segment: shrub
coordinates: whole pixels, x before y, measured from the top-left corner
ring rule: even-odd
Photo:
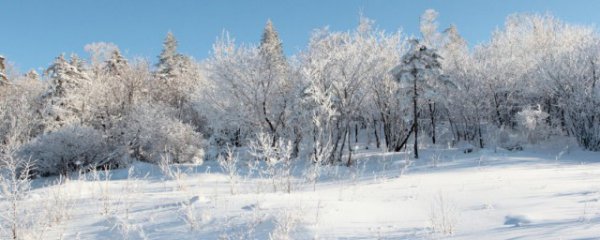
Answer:
[[[546,122],[546,120],[549,116],[549,114],[541,110],[541,106],[538,106],[538,109],[527,108],[517,113],[516,117],[518,124],[519,128],[529,143],[537,143],[540,141],[547,139],[550,133],[550,128]]]
[[[90,127],[84,126],[77,124],[73,124],[40,136],[34,139],[20,148],[18,154],[22,159],[32,159],[35,163],[34,174],[42,176],[64,174],[82,169],[88,169],[107,165],[116,166],[121,164],[121,155],[117,154],[107,143],[100,132]]]
[[[144,104],[134,109],[126,118],[122,120],[120,126],[115,130],[119,132],[112,135],[115,136],[121,135],[121,141],[129,147],[131,151],[131,155],[139,160],[157,164],[164,158],[170,159],[170,162],[179,163],[191,162],[194,163],[202,163],[204,158],[204,150],[206,142],[200,133],[196,132],[191,125],[183,123],[172,116],[171,108],[162,105],[154,106],[148,104]]]

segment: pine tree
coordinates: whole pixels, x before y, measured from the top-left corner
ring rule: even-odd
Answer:
[[[77,122],[80,114],[83,110],[84,104],[83,92],[81,90],[89,79],[88,75],[83,71],[83,63],[76,57],[72,58],[70,63],[65,59],[62,53],[44,73],[50,77],[49,88],[46,93],[42,96],[42,101],[44,106],[42,114],[45,119],[46,125],[45,131],[52,131],[67,124]]]
[[[181,65],[181,61],[184,57],[177,52],[177,48],[178,44],[176,39],[172,33],[173,32],[168,32],[166,37],[163,43],[163,49],[159,57],[159,61],[157,65],[158,68],[157,71],[159,78],[163,79],[163,80],[176,78],[177,74],[178,76],[177,69],[178,65]]]
[[[0,86],[8,83],[8,79],[5,72],[5,62],[4,64],[5,59],[1,54],[0,57]]]
[[[116,49],[111,53],[111,57],[105,62],[104,71],[110,75],[119,76],[121,76],[125,70],[125,69],[128,65],[128,64],[127,60],[123,57],[118,49]]]
[[[155,92],[154,96],[158,101],[166,103],[172,106],[178,110],[177,117],[183,121],[189,121],[197,113],[190,106],[190,98],[200,77],[198,65],[189,57],[177,52],[177,41],[170,31],[167,35],[163,44],[163,49],[159,57],[159,61],[157,65],[157,71],[154,76],[159,80],[154,87]]]
[[[267,65],[268,70],[270,70],[279,75],[278,77],[280,78],[284,76],[287,67],[287,63],[285,57],[281,40],[280,40],[277,32],[272,24],[271,20],[268,20],[265,27],[261,40],[260,49],[260,53],[264,60]]]
[[[412,48],[409,52],[402,57],[401,64],[394,68],[393,73],[397,82],[407,89],[409,93],[412,96],[413,108],[414,157],[418,159],[418,132],[419,128],[418,121],[418,104],[421,94],[429,95],[429,93],[434,87],[431,80],[434,79],[436,80],[440,78],[441,74],[441,68],[440,57],[435,49],[432,49],[422,44],[417,39],[411,40]]]
[[[39,79],[39,74],[33,69],[32,69],[28,71],[25,75],[26,78],[31,80],[38,81]]]
[[[286,118],[286,109],[288,104],[286,96],[291,88],[291,84],[287,80],[288,65],[283,50],[282,43],[270,19],[268,20],[264,29],[259,48],[259,54],[263,62],[261,71],[264,71],[265,77],[262,92],[263,99],[261,103],[261,111],[270,133],[273,137],[272,144],[274,144],[280,136],[278,130],[285,124]]]

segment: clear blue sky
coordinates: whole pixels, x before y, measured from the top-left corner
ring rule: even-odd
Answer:
[[[103,41],[116,43],[127,57],[144,57],[154,61],[159,53],[164,36],[169,30],[174,33],[180,43],[180,52],[202,59],[207,57],[216,38],[225,29],[239,42],[258,42],[266,20],[271,18],[279,32],[287,54],[293,54],[304,48],[312,30],[327,25],[333,30],[346,30],[354,28],[358,22],[359,12],[374,20],[380,28],[392,31],[402,29],[409,34],[418,34],[418,17],[425,9],[434,8],[440,13],[439,22],[442,29],[453,22],[471,45],[486,41],[494,29],[502,25],[506,16],[515,12],[549,12],[567,22],[595,25],[600,19],[600,1],[590,0],[585,1],[567,0],[560,1],[524,0],[485,1],[481,0],[369,0],[265,0],[261,1],[239,0],[219,0],[209,1],[176,0],[170,1],[148,0],[0,0],[0,51],[23,72],[31,68],[47,67],[57,54],[74,52],[84,56],[83,47],[87,43]]]

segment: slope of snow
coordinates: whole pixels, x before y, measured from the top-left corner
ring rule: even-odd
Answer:
[[[167,178],[157,166],[137,162],[132,168],[110,171],[108,180],[104,176],[105,172],[89,173],[84,176],[75,176],[59,185],[50,185],[58,179],[42,179],[34,182],[32,194],[22,203],[35,211],[38,218],[57,218],[51,225],[30,230],[38,232],[46,239],[228,239],[368,239],[600,239],[600,154],[575,150],[559,155],[559,150],[536,148],[520,152],[494,151],[487,150],[466,154],[459,149],[425,149],[421,159],[409,162],[405,153],[383,153],[372,150],[359,150],[357,168],[323,167],[322,175],[314,190],[312,184],[305,181],[302,172],[304,165],[296,165],[291,194],[281,191],[273,192],[272,180],[255,175],[248,175],[242,164],[233,196],[227,175],[223,174],[215,162],[206,162],[203,166],[184,165],[174,166],[175,172]],[[433,167],[432,159],[437,159],[437,167]]]

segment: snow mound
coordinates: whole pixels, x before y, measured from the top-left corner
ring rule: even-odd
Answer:
[[[505,225],[511,225],[515,227],[519,227],[523,225],[530,224],[531,222],[531,221],[528,217],[521,215],[507,215],[509,216],[505,216],[504,226]]]

